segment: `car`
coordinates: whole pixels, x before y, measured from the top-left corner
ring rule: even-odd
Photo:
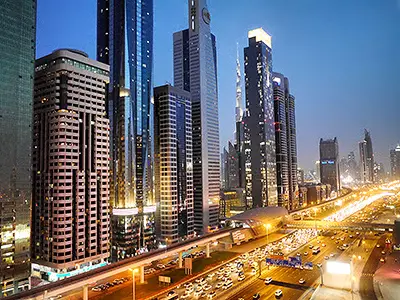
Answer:
[[[267,277],[264,282],[266,285],[270,284],[272,281],[272,277]]]
[[[94,288],[93,286],[92,291],[98,292],[102,291],[101,287],[97,286],[95,287]]]
[[[168,298],[169,296],[173,296],[177,293],[174,291],[169,291],[167,294]]]
[[[304,256],[307,256],[308,254],[308,252],[304,252]]]
[[[203,298],[207,297],[207,293],[205,292],[203,292],[200,296],[199,298]]]
[[[200,297],[202,293],[202,290],[198,291],[197,289],[194,293],[194,297]]]
[[[343,241],[344,241],[344,237],[341,237],[340,240]]]
[[[314,246],[313,245],[309,245],[309,249],[312,249]]]
[[[186,293],[187,293],[191,294],[194,290],[194,288],[192,285],[191,287],[187,287],[186,289]]]
[[[229,280],[225,282],[223,286],[223,289],[227,289],[231,287],[233,284],[232,280]]]
[[[304,284],[305,283],[305,279],[301,278],[299,281],[300,284]]]
[[[297,253],[297,256],[301,256],[301,253]]]
[[[330,257],[329,256],[325,256],[324,258],[325,260],[329,260]]]
[[[326,244],[324,243],[321,244],[322,247],[326,247]]]
[[[334,242],[337,244],[339,244],[339,241],[337,240]]]
[[[162,269],[166,268],[165,267],[165,265],[163,264],[157,264],[157,268]]]
[[[317,263],[317,267],[321,268],[322,266],[322,264],[321,263]]]
[[[253,295],[253,299],[256,300],[260,299],[260,295],[261,294],[257,293]]]
[[[185,294],[184,294],[179,298],[182,299],[186,299],[190,297],[191,296],[190,293],[185,292]]]
[[[220,289],[223,285],[223,283],[222,282],[218,282],[215,287],[216,289]]]
[[[335,255],[336,254],[332,253],[331,252],[330,257],[334,257]]]
[[[351,238],[353,238],[353,235],[348,236]]]
[[[356,231],[356,235],[359,235],[361,233],[357,232]]]
[[[377,244],[376,247],[379,248],[381,247],[380,244]]]
[[[386,259],[384,258],[380,258],[380,262],[383,263],[387,262],[386,261]]]
[[[331,239],[334,240],[335,238],[336,237],[332,236]]]
[[[387,253],[385,251],[381,251],[381,254],[384,255]]]
[[[206,285],[203,287],[204,291],[207,291],[211,289],[213,287],[210,285]]]
[[[238,281],[243,281],[245,279],[245,275],[242,275],[238,277]]]
[[[257,273],[257,269],[256,268],[252,268],[251,274],[255,275]]]
[[[279,298],[280,297],[283,295],[282,290],[279,289],[275,291],[275,297]]]
[[[216,292],[214,291],[213,291],[209,293],[207,297],[209,298],[207,299],[211,299],[216,296]]]
[[[192,282],[188,282],[184,284],[184,287],[187,289],[193,287],[193,283]]]

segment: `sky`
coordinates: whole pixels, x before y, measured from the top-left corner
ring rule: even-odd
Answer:
[[[376,161],[389,166],[389,150],[400,142],[400,0],[208,0],[208,6],[211,16],[211,29],[217,40],[220,137],[221,148],[233,139],[235,116],[236,44],[239,44],[240,58],[243,63],[243,48],[247,46],[247,31],[260,27],[272,35],[273,69],[289,78],[291,92],[296,99],[297,146],[299,166],[307,170],[312,168],[319,155],[319,139],[338,137],[341,158],[353,150],[358,157],[358,143],[363,137],[364,127],[371,132]],[[46,55],[58,48],[75,48],[87,52],[91,58],[95,58],[96,46],[96,0],[38,0],[37,27],[37,58]],[[172,33],[187,28],[187,0],[154,0],[154,86],[162,85],[173,80]]]

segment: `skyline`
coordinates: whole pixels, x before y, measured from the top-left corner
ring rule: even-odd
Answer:
[[[291,90],[296,99],[296,110],[298,133],[298,146],[299,166],[307,170],[314,167],[314,163],[318,158],[318,142],[320,138],[338,136],[340,157],[345,157],[351,151],[357,152],[358,142],[362,140],[364,127],[371,131],[376,161],[384,163],[386,172],[389,166],[389,149],[394,148],[400,140],[400,136],[396,129],[400,128],[400,122],[396,115],[396,99],[400,99],[400,88],[395,82],[400,76],[400,59],[396,53],[396,47],[400,46],[400,11],[395,0],[382,3],[360,0],[349,3],[338,1],[326,3],[310,0],[301,5],[292,0],[284,4],[269,2],[267,11],[258,9],[264,1],[255,0],[248,6],[236,0],[229,8],[220,1],[213,0],[208,2],[211,15],[211,28],[217,39],[218,83],[220,112],[220,147],[226,146],[228,140],[232,140],[235,124],[236,42],[239,43],[240,58],[243,64],[243,49],[247,43],[247,30],[262,27],[272,35],[273,53],[273,70],[283,73],[291,79]],[[96,46],[96,0],[82,2],[75,0],[63,3],[44,0],[38,3],[38,15],[48,16],[38,19],[37,42],[37,58],[47,54],[58,48],[67,47],[76,48],[87,52],[91,58],[95,58]],[[154,73],[154,86],[173,81],[172,33],[187,27],[187,5],[185,0],[171,0],[167,2],[155,0]],[[384,114],[374,115],[380,108],[384,101]],[[326,106],[336,102],[330,109],[330,115],[325,115]],[[65,13],[57,15],[49,13],[57,8]],[[285,19],[281,18],[283,5],[285,9]],[[171,14],[179,16],[170,22]],[[289,21],[297,26],[284,25]],[[382,80],[378,74],[386,75]],[[345,104],[348,110],[341,110]],[[354,19],[355,12],[359,17]],[[372,39],[374,47],[370,47]],[[75,8],[78,3],[80,10]],[[362,113],[357,112],[361,107]]]

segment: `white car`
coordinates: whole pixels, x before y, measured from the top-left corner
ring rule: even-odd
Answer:
[[[213,287],[210,285],[206,285],[203,287],[204,291],[207,291],[211,289]]]
[[[277,297],[281,297],[283,295],[282,290],[278,289],[277,291],[276,289],[275,296]]]
[[[187,293],[187,292],[181,296],[180,299],[185,299],[190,297],[190,293]]]
[[[272,282],[272,278],[271,277],[267,277],[264,282],[266,284],[270,284]]]
[[[209,298],[207,299],[211,299],[216,296],[216,292],[214,291],[213,291],[209,293],[207,297]]]
[[[163,264],[157,264],[157,268],[162,269],[166,268],[165,267],[165,265]]]
[[[222,282],[218,282],[215,287],[217,289],[221,288],[223,285],[223,283]]]
[[[243,281],[245,279],[245,275],[242,275],[238,277],[238,281]]]
[[[199,297],[203,292],[204,291],[200,290],[197,289],[194,293],[194,297]]]
[[[92,290],[93,291],[98,292],[103,290],[101,288],[96,286],[97,287],[93,287]]]
[[[305,279],[301,278],[299,281],[300,284],[304,284],[305,283]]]

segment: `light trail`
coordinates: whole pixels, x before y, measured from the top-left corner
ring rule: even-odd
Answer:
[[[331,215],[323,219],[325,221],[334,221],[338,222],[342,221],[358,211],[373,203],[375,201],[387,196],[391,196],[395,194],[387,192],[386,192],[380,194],[372,196],[366,199],[362,199],[356,202],[352,203],[346,207]]]

